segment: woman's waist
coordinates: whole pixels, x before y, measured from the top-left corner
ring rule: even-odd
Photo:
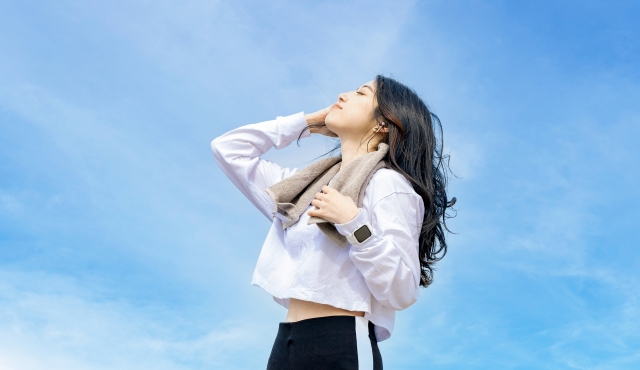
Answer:
[[[364,316],[366,312],[360,311],[352,311],[329,305],[310,301],[302,300],[294,298],[289,298],[289,306],[285,322],[295,322],[308,319],[330,316]]]

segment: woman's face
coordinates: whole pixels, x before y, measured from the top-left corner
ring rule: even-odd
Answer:
[[[337,102],[329,108],[330,110],[325,119],[325,123],[328,129],[334,132],[342,138],[353,136],[359,137],[367,134],[375,124],[373,117],[373,113],[377,106],[374,95],[375,89],[375,81],[371,80],[361,86],[356,90],[339,94]]]

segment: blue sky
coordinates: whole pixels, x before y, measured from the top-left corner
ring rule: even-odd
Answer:
[[[278,325],[287,312],[249,281],[269,224],[221,172],[210,153],[209,141],[232,128],[301,111],[310,112],[333,103],[340,92],[351,90],[378,74],[394,77],[415,89],[441,118],[452,168],[450,195],[458,197],[458,216],[450,221],[449,252],[438,266],[434,284],[422,292],[418,303],[398,314],[393,338],[379,344],[387,369],[637,369],[640,364],[640,211],[639,172],[640,144],[640,3],[633,1],[332,1],[312,2],[274,1],[7,1],[0,2],[0,366],[4,369],[264,369]],[[264,156],[284,166],[302,167],[334,145],[331,139],[315,136]]]

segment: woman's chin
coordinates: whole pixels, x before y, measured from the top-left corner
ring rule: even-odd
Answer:
[[[325,123],[326,123],[331,126],[335,127],[336,126],[340,126],[344,119],[339,110],[331,110],[325,117]]]

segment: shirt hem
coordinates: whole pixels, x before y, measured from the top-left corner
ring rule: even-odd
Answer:
[[[390,338],[391,334],[389,328],[376,323],[377,320],[372,320],[370,316],[374,316],[367,308],[352,304],[345,304],[342,302],[338,302],[320,299],[315,298],[313,292],[306,291],[302,292],[294,290],[288,292],[288,294],[280,293],[275,292],[275,289],[272,290],[268,281],[256,274],[253,277],[250,285],[262,288],[265,291],[273,297],[275,302],[288,309],[288,299],[292,298],[310,301],[323,304],[328,304],[333,306],[351,311],[362,311],[366,313],[364,317],[373,322],[377,326],[381,328],[381,337],[376,339],[380,342]],[[285,300],[287,304],[284,303]]]

